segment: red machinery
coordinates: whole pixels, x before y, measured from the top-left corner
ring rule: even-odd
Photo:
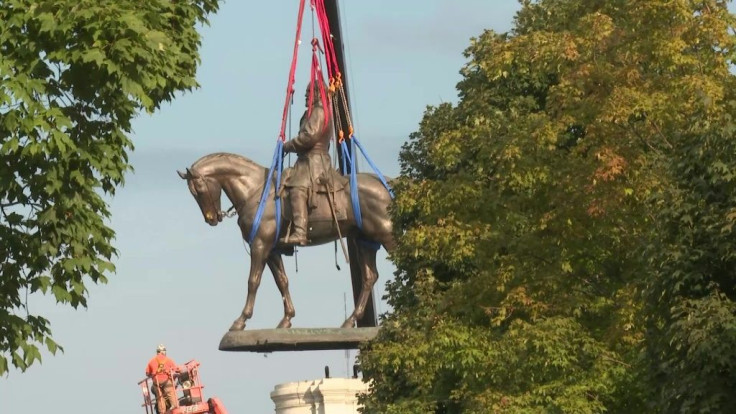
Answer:
[[[185,364],[178,367],[174,376],[176,377],[176,392],[179,403],[179,407],[172,409],[168,409],[165,413],[157,413],[159,414],[228,414],[219,398],[214,397],[205,401],[202,391],[204,387],[201,383],[198,370],[200,363],[194,359]],[[152,391],[152,379],[148,377],[138,382],[143,395],[143,404],[146,414],[157,414],[156,401]]]

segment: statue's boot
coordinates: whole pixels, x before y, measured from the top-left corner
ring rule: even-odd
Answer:
[[[307,208],[308,194],[306,188],[295,187],[290,190],[290,195],[293,219],[293,228],[291,233],[286,237],[281,240],[284,244],[305,246],[308,242],[307,237],[307,228],[306,228],[308,220],[307,215]]]

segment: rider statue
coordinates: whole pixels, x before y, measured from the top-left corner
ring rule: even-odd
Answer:
[[[309,201],[313,199],[314,187],[320,177],[329,173],[332,168],[331,159],[329,153],[330,144],[333,134],[333,126],[331,113],[327,112],[321,98],[319,83],[310,82],[307,88],[305,96],[305,103],[307,108],[300,120],[300,130],[296,137],[284,143],[283,149],[285,153],[295,152],[298,157],[289,174],[285,177],[284,186],[289,192],[293,221],[293,230],[289,235],[281,240],[284,244],[299,245],[304,245],[308,244],[307,235]],[[313,102],[310,109],[310,97]]]

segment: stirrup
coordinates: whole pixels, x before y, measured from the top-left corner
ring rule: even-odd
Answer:
[[[293,234],[292,234],[280,239],[280,242],[284,244],[290,245],[294,245],[305,246],[308,244],[308,240],[306,236],[302,238],[295,238]]]

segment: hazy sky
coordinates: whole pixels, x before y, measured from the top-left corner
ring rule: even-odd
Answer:
[[[278,134],[294,34],[298,0],[257,1],[229,0],[211,20],[211,26],[203,29],[202,64],[197,75],[202,88],[181,97],[152,116],[141,116],[135,123],[135,152],[130,157],[135,169],[112,202],[112,222],[120,255],[109,284],[90,288],[89,309],[77,311],[57,306],[49,298],[31,297],[30,310],[50,318],[54,337],[66,350],[54,357],[44,352],[44,362],[23,373],[13,371],[0,381],[0,413],[27,413],[129,414],[142,411],[138,383],[159,342],[167,345],[171,357],[180,365],[192,358],[200,361],[206,396],[219,396],[230,413],[273,413],[269,392],[279,383],[322,378],[324,365],[330,365],[332,376],[347,376],[355,352],[346,360],[345,351],[273,353],[225,353],[217,350],[220,339],[244,306],[249,261],[234,217],[213,228],[204,222],[197,206],[175,169],[183,169],[205,154],[220,151],[238,152],[268,167]],[[340,0],[356,133],[383,174],[398,175],[398,151],[411,132],[415,131],[426,106],[456,100],[457,73],[465,62],[462,52],[484,28],[507,32],[518,7],[516,0]],[[353,312],[349,270],[339,250],[337,259],[343,271],[336,271],[333,244],[300,250],[297,274],[293,257],[285,259],[296,314],[293,327],[338,327],[344,319],[344,296],[348,296],[348,312]],[[253,317],[246,328],[274,328],[283,314],[280,297],[269,271],[265,271]],[[303,107],[302,92],[309,74],[311,19],[307,9],[297,78],[294,116],[297,120]],[[394,269],[383,250],[379,254],[379,279],[376,292],[379,298]],[[386,303],[378,302],[379,313],[387,310]],[[360,160],[360,169],[370,168]]]

